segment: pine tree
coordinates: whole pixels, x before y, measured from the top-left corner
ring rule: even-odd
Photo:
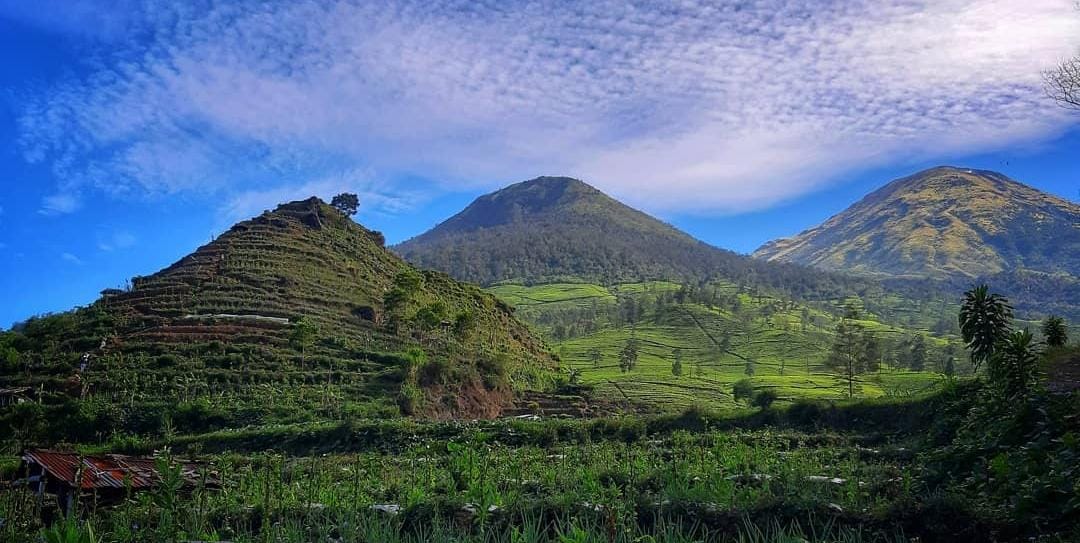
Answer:
[[[673,352],[673,359],[671,371],[674,376],[679,377],[683,375],[682,354],[682,350],[679,348],[675,348]]]
[[[826,361],[827,365],[840,373],[847,382],[849,398],[854,396],[854,385],[857,375],[861,373],[865,365],[866,342],[862,327],[853,321],[853,317],[857,316],[850,307],[849,310],[837,325],[836,333],[830,354]]]
[[[1046,344],[1051,347],[1059,347],[1064,346],[1067,342],[1067,327],[1063,318],[1052,315],[1046,318],[1042,325],[1042,329]]]

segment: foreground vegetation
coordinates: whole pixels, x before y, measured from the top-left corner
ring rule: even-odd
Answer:
[[[810,402],[733,417],[693,409],[678,416],[580,420],[421,423],[407,421],[335,425],[327,428],[255,429],[233,439],[219,433],[134,446],[133,453],[157,448],[166,483],[151,493],[135,494],[117,506],[99,506],[89,493],[82,498],[82,515],[45,527],[35,496],[24,490],[4,491],[0,504],[3,540],[20,541],[72,531],[65,541],[508,541],[1011,541],[1041,535],[1045,541],[1068,541],[1080,507],[1074,456],[1079,451],[1062,415],[1075,406],[1038,394],[1032,396],[1032,409],[1044,414],[1038,430],[1024,430],[1033,412],[989,413],[981,399],[995,393],[988,386],[969,382],[914,401],[881,401],[828,407]],[[187,493],[170,483],[170,455],[208,460],[224,483],[221,490],[198,487]],[[992,420],[1002,431],[993,439],[971,429]],[[1000,457],[985,457],[986,451],[1001,449]]]

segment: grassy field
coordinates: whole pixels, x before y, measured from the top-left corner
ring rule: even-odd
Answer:
[[[676,294],[682,287],[671,282],[645,282],[611,286],[567,283],[531,286],[499,285],[489,291],[516,308],[517,315],[532,324],[545,336],[566,367],[575,370],[580,383],[593,386],[602,397],[633,402],[675,411],[696,404],[729,408],[738,406],[731,393],[734,382],[749,378],[757,390],[772,390],[784,402],[802,398],[837,399],[848,397],[848,381],[824,365],[838,320],[835,307],[808,306],[739,291],[735,285],[720,283],[712,285],[720,295],[738,299],[736,309],[687,300],[657,304],[656,299]],[[880,371],[859,376],[854,391],[860,397],[902,396],[927,391],[943,380],[936,371],[911,371],[898,367],[884,352]],[[873,316],[865,316],[858,323],[885,342],[897,342],[913,333],[912,329],[882,322]],[[621,370],[619,353],[632,338],[640,346],[637,366],[629,372]],[[645,308],[633,322],[612,317],[628,299]],[[948,345],[949,340],[921,332],[932,354]],[[577,327],[577,333],[564,333],[556,329],[566,323],[587,323]],[[673,375],[672,367],[677,356],[681,357],[682,375]],[[836,308],[859,300],[836,301]]]

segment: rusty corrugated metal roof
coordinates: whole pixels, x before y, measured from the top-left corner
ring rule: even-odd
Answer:
[[[24,461],[37,464],[47,471],[50,476],[74,487],[77,474],[81,470],[81,481],[79,486],[83,489],[108,488],[124,488],[126,478],[133,489],[143,489],[153,487],[161,480],[153,458],[128,456],[112,454],[106,455],[81,455],[74,453],[40,450],[30,450],[23,454]],[[186,483],[194,485],[201,478],[198,465],[190,462],[181,462],[182,473]],[[209,477],[207,483],[211,485],[218,485],[217,477]]]

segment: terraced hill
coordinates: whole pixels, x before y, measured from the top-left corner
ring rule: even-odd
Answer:
[[[32,386],[107,403],[108,418],[99,430],[141,431],[162,421],[131,422],[147,413],[165,414],[181,425],[173,407],[198,410],[203,425],[208,412],[221,419],[210,426],[308,418],[404,412],[429,417],[492,417],[511,404],[514,390],[542,388],[557,365],[540,339],[514,317],[507,305],[474,286],[460,283],[439,272],[418,271],[384,248],[381,234],[363,228],[332,207],[314,198],[284,205],[236,225],[215,240],[154,275],[134,278],[129,290],[108,290],[91,306],[69,313],[31,320],[2,341],[16,353],[0,374],[0,386]]]
[[[604,286],[592,284],[498,285],[488,290],[516,307],[518,316],[531,323],[550,341],[577,382],[595,389],[596,399],[675,411],[694,405],[731,409],[746,404],[733,398],[734,383],[746,379],[756,391],[773,391],[781,401],[846,398],[848,389],[842,375],[826,364],[842,305],[864,306],[858,298],[834,301],[833,307],[809,305],[748,290],[722,281],[693,286],[661,281]],[[905,325],[883,323],[879,314],[864,312],[860,322],[880,343],[880,370],[858,376],[854,392],[861,397],[904,396],[930,390],[939,383],[946,359],[955,356],[957,371],[969,371],[959,339],[947,330],[928,330],[924,325],[943,313],[950,323],[955,320],[955,306],[939,304],[922,304],[909,300],[891,300]],[[620,355],[630,342],[637,344],[638,362],[628,371],[621,367]],[[925,347],[924,359],[916,365],[911,354],[917,341]],[[673,370],[677,360],[681,371]]]
[[[941,279],[969,279],[1023,270],[1043,274],[1080,275],[1080,206],[1015,181],[995,172],[940,166],[891,182],[820,225],[791,238],[772,241],[759,248],[753,256],[771,261],[793,262],[831,270]]]

